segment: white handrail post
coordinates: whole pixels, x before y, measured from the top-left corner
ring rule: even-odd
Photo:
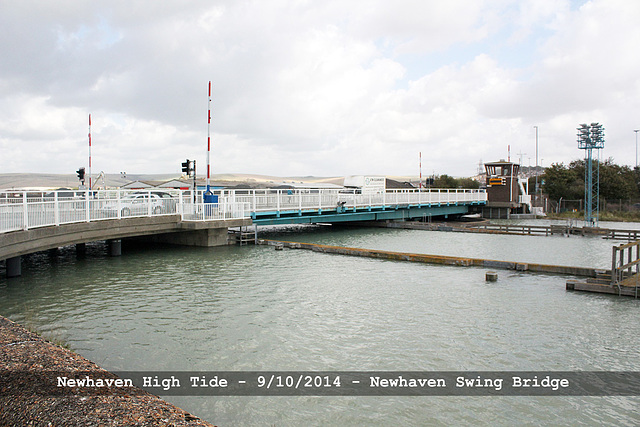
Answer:
[[[23,199],[23,204],[22,202],[23,208],[23,229],[26,230],[28,229],[28,212],[27,195],[26,191],[22,193]]]
[[[54,222],[56,226],[60,226],[60,219],[59,208],[58,191],[54,191]]]
[[[281,209],[280,204],[280,200],[281,190],[276,190],[276,196],[277,212],[279,213]]]
[[[119,220],[122,216],[122,211],[121,213],[122,207],[121,199],[122,195],[122,191],[123,190],[119,189],[117,191],[117,198],[116,202],[117,210],[117,217]]]
[[[90,220],[90,215],[89,196],[89,190],[85,190],[85,218],[86,222],[89,222]]]
[[[256,212],[257,210],[256,192],[256,190],[252,190],[253,196],[253,212]]]

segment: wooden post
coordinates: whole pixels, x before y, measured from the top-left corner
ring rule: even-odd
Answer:
[[[611,277],[611,283],[612,287],[616,283],[617,279],[616,262],[617,256],[617,249],[618,249],[615,245],[612,249],[612,256]]]

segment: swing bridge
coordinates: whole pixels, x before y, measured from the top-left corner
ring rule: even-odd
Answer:
[[[6,260],[7,276],[20,276],[20,256],[74,244],[81,250],[87,242],[107,240],[112,255],[120,255],[121,239],[144,236],[153,241],[196,246],[215,246],[227,244],[228,228],[255,226],[256,233],[259,226],[288,224],[341,223],[372,221],[423,219],[464,215],[487,203],[487,195],[484,190],[466,189],[393,190],[377,193],[363,194],[353,191],[330,189],[250,189],[216,190],[213,195],[181,190],[153,190],[131,191],[119,190],[34,192],[20,191],[0,191],[0,260]]]

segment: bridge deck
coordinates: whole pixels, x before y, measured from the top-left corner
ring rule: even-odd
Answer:
[[[203,194],[171,190],[123,191],[117,190],[97,191],[36,193],[26,192],[0,192],[0,260],[67,244],[153,234],[253,224],[326,223],[410,218],[467,213],[470,205],[486,204],[486,192],[479,190],[390,191],[378,194],[365,194],[347,193],[336,190],[308,189],[304,190],[224,190],[216,192],[217,203],[203,203]]]

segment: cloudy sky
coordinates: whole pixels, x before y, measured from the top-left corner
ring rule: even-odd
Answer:
[[[635,129],[640,129],[640,2],[628,0],[317,0],[203,0],[181,1],[129,0],[0,0],[0,173],[15,172],[71,173],[88,163],[88,114],[92,115],[92,169],[94,173],[179,173],[184,158],[197,159],[199,175],[206,172],[208,81],[212,81],[212,173],[252,173],[285,176],[300,175],[333,176],[358,174],[419,175],[419,155],[422,151],[422,174],[475,175],[479,162],[507,158],[509,144],[512,158],[527,166],[536,164],[535,125],[539,130],[539,162],[544,166],[583,157],[576,144],[576,127],[583,122],[602,122],[606,128],[603,157],[635,167],[636,161]]]

